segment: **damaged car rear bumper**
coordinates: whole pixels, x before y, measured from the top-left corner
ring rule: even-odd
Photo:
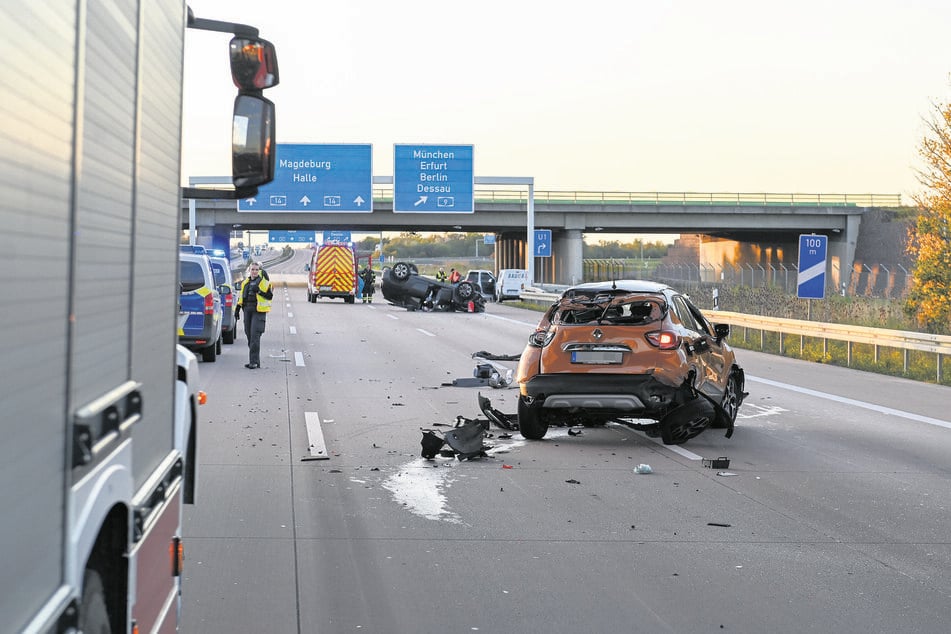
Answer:
[[[568,374],[538,374],[521,385],[521,393],[528,403],[550,410],[604,410],[614,412],[648,415],[661,415],[671,408],[684,402],[691,397],[690,390],[680,386],[672,386],[662,382],[652,375]]]

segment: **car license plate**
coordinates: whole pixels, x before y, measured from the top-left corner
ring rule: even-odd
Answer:
[[[618,351],[582,350],[571,351],[571,362],[582,364],[621,364],[623,353]]]
[[[323,285],[319,287],[319,290],[322,291],[328,292],[333,290],[333,287],[328,285]]]

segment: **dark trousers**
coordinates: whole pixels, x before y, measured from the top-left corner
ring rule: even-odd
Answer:
[[[260,339],[265,330],[267,313],[258,312],[255,310],[250,310],[244,309],[244,331],[248,342],[249,352],[249,363],[260,365]]]

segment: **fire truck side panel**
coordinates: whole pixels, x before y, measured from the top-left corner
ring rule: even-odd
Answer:
[[[14,253],[4,259],[16,306],[2,312],[10,337],[0,338],[0,357],[10,370],[0,384],[5,440],[0,446],[0,537],[8,544],[0,558],[0,631],[44,631],[54,624],[69,600],[79,600],[84,568],[106,520],[113,531],[131,525],[136,512],[134,499],[155,501],[156,474],[170,464],[179,464],[189,431],[175,433],[177,293],[183,49],[186,8],[182,0],[88,2],[80,0],[9,0],[0,9],[0,33],[12,54],[0,70],[0,219]],[[177,594],[177,581],[168,570],[170,534],[179,530],[181,482],[173,477],[159,484],[174,494],[155,506],[155,542],[133,540],[125,552],[108,552],[119,564],[103,574],[106,585],[148,585],[141,575],[153,574],[165,597]],[[128,581],[120,567],[158,559],[159,549],[165,554],[160,572],[138,568],[139,580]],[[88,428],[93,450],[77,441]],[[126,608],[148,610],[133,597]],[[167,620],[168,611],[149,612]]]
[[[5,64],[0,72],[3,97],[0,101],[0,120],[5,121],[0,139],[0,219],[12,252],[4,256],[5,279],[18,280],[18,310],[2,310],[8,336],[0,338],[0,356],[8,370],[0,384],[4,438],[0,447],[0,535],[8,546],[0,551],[0,613],[4,628],[17,632],[57,593],[63,573],[66,473],[66,364],[69,290],[68,259],[71,233],[69,201],[71,188],[72,132],[75,50],[75,13],[70,2],[46,3],[18,2],[16,9],[4,6],[0,23],[6,45],[20,57],[34,61],[49,80],[40,82],[27,67]],[[56,15],[47,37],[36,37],[34,25],[52,16]]]
[[[179,163],[181,128],[184,6],[179,2],[142,2],[143,52],[139,76],[147,79],[141,92],[139,149],[140,159],[135,185],[134,270],[132,320],[133,328],[127,349],[131,350],[132,379],[142,383],[144,421],[133,428],[136,489],[140,488],[148,474],[157,468],[172,446],[175,430],[167,421],[174,420],[174,383],[167,378],[176,374],[177,315],[178,288],[176,283],[179,267],[177,255],[169,258],[169,246],[178,244],[180,231],[178,211],[181,205]]]

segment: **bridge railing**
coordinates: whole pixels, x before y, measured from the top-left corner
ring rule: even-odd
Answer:
[[[656,192],[567,191],[551,190],[534,190],[535,203],[564,204],[680,205],[779,206],[814,206],[818,207],[839,206],[896,208],[902,206],[901,194],[836,194],[792,193]],[[476,202],[523,203],[527,201],[528,193],[525,189],[506,189],[502,188],[482,189],[477,187],[474,192]],[[393,187],[375,187],[373,191],[374,201],[391,202],[393,198]]]

